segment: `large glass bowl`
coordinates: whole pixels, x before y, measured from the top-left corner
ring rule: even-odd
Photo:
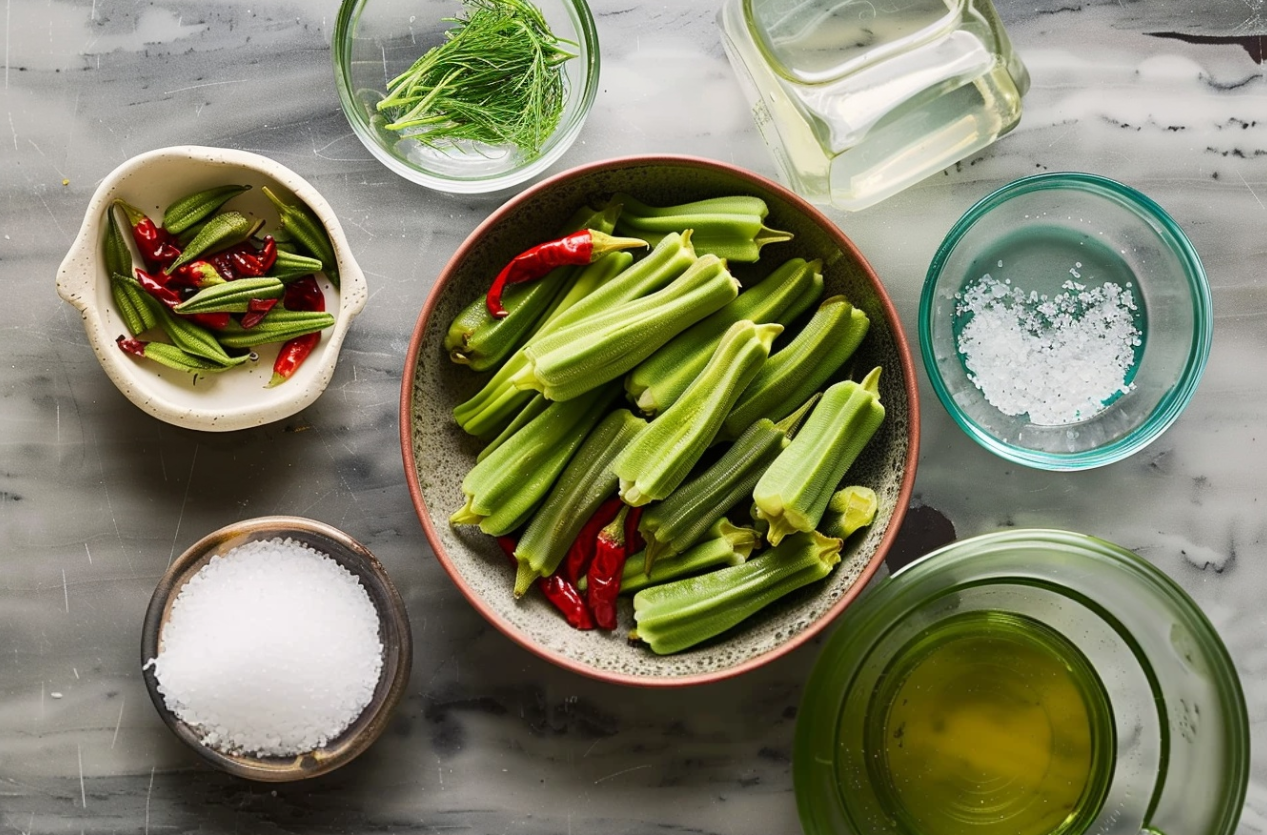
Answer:
[[[1061,835],[1230,835],[1236,828],[1248,784],[1249,734],[1245,701],[1233,663],[1216,632],[1194,602],[1166,575],[1132,552],[1086,535],[1054,530],[1010,530],[959,541],[922,558],[881,582],[844,613],[808,681],[797,724],[794,755],[795,791],[805,835],[911,835],[900,808],[888,797],[874,764],[888,756],[873,736],[878,713],[867,708],[895,674],[890,665],[900,650],[954,618],[981,615],[1027,619],[1072,646],[1100,687],[1104,708],[1097,786],[1055,832]],[[996,826],[1007,825],[1003,805]],[[1053,738],[1062,729],[1053,721]]]
[[[376,111],[378,102],[384,97],[387,83],[409,67],[430,48],[440,44],[452,25],[449,19],[459,17],[466,7],[458,0],[343,0],[335,22],[332,47],[336,80],[342,108],[356,136],[379,161],[398,175],[432,189],[458,194],[499,192],[534,178],[552,166],[576,140],[596,95],[599,75],[599,47],[595,23],[585,0],[534,0],[552,30],[577,56],[563,63],[565,102],[559,125],[535,155],[511,146],[474,146],[438,149],[384,128],[388,121]]]
[[[1098,175],[1052,172],[1012,181],[975,204],[950,230],[930,264],[921,298],[918,326],[924,366],[934,390],[948,412],[970,437],[1004,458],[1035,468],[1051,470],[1080,470],[1109,464],[1145,448],[1173,423],[1192,398],[1207,361],[1214,327],[1209,286],[1197,253],[1175,221],[1152,200],[1130,187]],[[1131,316],[1139,338],[1121,380],[1129,390],[1100,399],[1093,414],[1070,419],[1033,416],[1037,409],[1016,413],[1027,397],[1015,394],[1023,384],[1044,393],[1030,403],[1049,403],[1082,388],[1082,382],[1060,388],[1055,375],[1072,371],[1076,363],[1063,362],[1075,348],[1064,351],[1061,363],[1035,360],[1041,341],[1019,337],[1010,363],[991,358],[989,373],[974,375],[963,338],[976,313],[965,311],[964,295],[988,276],[1018,291],[1069,299],[1081,291],[1061,289],[1066,282],[1093,290],[1127,288],[1136,307]],[[999,349],[1003,328],[988,339]]]

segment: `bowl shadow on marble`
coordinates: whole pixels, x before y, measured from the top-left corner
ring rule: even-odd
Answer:
[[[262,782],[290,782],[327,774],[357,758],[383,733],[403,695],[411,672],[412,636],[404,602],[380,562],[368,549],[343,531],[314,520],[292,516],[271,516],[239,521],[206,535],[174,560],[156,586],[143,621],[141,654],[142,674],[152,702],[167,727],[206,762],[217,769],[239,777]],[[382,670],[370,702],[348,728],[321,749],[291,757],[263,757],[222,752],[203,743],[197,729],[184,722],[167,707],[150,660],[158,655],[164,628],[182,586],[214,557],[246,543],[275,537],[290,538],[331,557],[359,580],[379,614],[380,639],[383,646]]]
[[[894,539],[908,504],[915,471],[919,434],[917,392],[911,354],[892,303],[878,278],[852,243],[816,209],[780,185],[731,165],[690,157],[629,157],[583,166],[537,184],[493,213],[465,242],[441,274],[419,318],[405,365],[401,396],[401,440],[407,480],[418,516],[441,564],[468,600],[497,628],[527,649],[565,668],[610,682],[651,686],[680,686],[727,678],[759,666],[795,648],[823,629],[850,603],[879,566]],[[514,571],[494,540],[474,528],[449,526],[448,517],[464,504],[460,483],[482,445],[453,423],[452,407],[473,395],[487,379],[449,361],[442,344],[450,322],[464,306],[486,289],[488,278],[518,252],[553,235],[578,206],[603,200],[621,190],[652,204],[668,204],[738,193],[762,196],[770,207],[769,226],[793,232],[793,242],[768,246],[757,265],[731,265],[744,285],[790,257],[822,258],[826,295],[842,293],[869,315],[872,327],[852,363],[856,370],[882,365],[881,394],[887,420],[850,470],[849,481],[874,487],[880,497],[880,514],[871,529],[847,542],[842,561],[825,582],[795,592],[714,641],[666,658],[627,644],[624,633],[632,620],[632,607],[622,598],[619,628],[613,633],[575,631],[536,593],[515,602],[511,592]]]

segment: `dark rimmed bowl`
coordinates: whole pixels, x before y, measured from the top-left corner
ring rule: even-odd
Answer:
[[[855,245],[820,212],[779,184],[734,166],[690,156],[627,157],[579,167],[537,184],[502,206],[471,234],[441,273],[417,322],[405,364],[401,396],[401,439],[406,476],[417,514],[441,564],[467,599],[496,627],[525,648],[565,668],[610,682],[648,686],[678,686],[718,680],[754,669],[808,641],[846,608],[874,573],[893,542],[908,504],[915,473],[919,431],[916,383],[912,359],[898,316],[881,282]],[[873,487],[882,499],[879,517],[865,535],[852,539],[828,580],[789,595],[720,638],[682,653],[662,658],[625,642],[624,626],[632,622],[629,604],[620,612],[622,627],[611,633],[573,631],[539,595],[531,594],[516,602],[511,593],[514,571],[494,540],[474,528],[449,526],[449,516],[464,504],[459,482],[473,464],[481,443],[463,433],[452,419],[452,408],[476,392],[487,377],[450,362],[442,344],[450,322],[463,307],[487,289],[487,282],[512,256],[553,235],[581,204],[599,200],[623,190],[649,203],[663,205],[737,193],[761,196],[771,207],[767,225],[795,233],[794,241],[767,246],[758,265],[731,265],[740,280],[764,275],[788,257],[821,258],[827,294],[842,293],[871,316],[871,330],[854,360],[859,370],[882,364],[881,397],[886,406],[886,421],[850,471],[850,480]]]
[[[149,694],[162,720],[181,740],[215,768],[243,778],[266,782],[288,782],[322,775],[346,764],[364,752],[383,732],[409,681],[412,653],[412,637],[404,603],[381,564],[368,549],[342,531],[321,522],[294,516],[269,516],[235,522],[203,537],[173,561],[156,586],[144,619],[141,650],[142,674]],[[197,732],[167,709],[155,673],[146,663],[158,654],[163,630],[181,587],[211,559],[245,543],[277,537],[290,538],[328,555],[359,579],[378,612],[383,649],[382,672],[370,702],[355,721],[324,748],[291,757],[260,757],[225,753],[202,743]]]

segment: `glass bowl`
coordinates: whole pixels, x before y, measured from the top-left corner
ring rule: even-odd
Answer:
[[[1125,549],[1085,535],[1055,530],[1010,530],[959,541],[917,560],[871,590],[843,615],[809,678],[798,719],[794,752],[795,791],[805,835],[992,833],[1015,835],[1140,835],[1230,835],[1237,826],[1249,778],[1249,731],[1245,701],[1233,663],[1211,624],[1185,592],[1152,564]],[[1024,640],[1063,652],[1068,677],[1084,686],[1087,722],[1073,721],[1067,705],[1037,697],[1050,693],[1035,666],[1017,665],[1002,673],[987,668],[995,659],[983,653],[960,656],[950,685],[926,694],[934,704],[928,726],[968,743],[942,749],[941,773],[931,768],[906,784],[892,781],[903,759],[929,750],[916,724],[892,726],[905,704],[884,696],[919,678],[901,663],[908,649],[976,623],[992,641]],[[1092,729],[1084,752],[1087,775],[1065,805],[1042,809],[1050,799],[1021,783],[1008,784],[1004,773],[1058,775],[1072,757],[1070,743],[1079,729]],[[987,689],[997,678],[1025,693],[1026,701],[997,712],[1007,688]],[[1008,721],[1039,704],[1031,734],[1020,734]],[[950,797],[937,808],[927,798]]]
[[[333,36],[335,76],[342,109],[357,137],[378,160],[398,175],[432,189],[457,194],[497,192],[526,181],[545,171],[567,151],[579,134],[597,92],[599,73],[599,48],[595,23],[585,0],[534,0],[554,34],[578,55],[563,64],[565,102],[559,124],[535,156],[512,146],[473,145],[465,148],[435,149],[386,128],[387,120],[377,112],[377,104],[384,96],[388,82],[409,68],[427,50],[442,43],[451,21],[464,11],[464,4],[455,0],[343,0],[337,16]]]
[[[922,355],[933,389],[954,420],[977,442],[1008,460],[1044,470],[1081,470],[1109,464],[1141,450],[1171,425],[1192,398],[1208,357],[1213,326],[1210,291],[1198,254],[1177,224],[1152,199],[1114,180],[1083,173],[1048,173],[1013,181],[980,200],[950,230],[930,264],[921,298],[918,325]]]

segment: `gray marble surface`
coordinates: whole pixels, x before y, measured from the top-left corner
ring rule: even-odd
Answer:
[[[335,3],[270,0],[191,3],[184,0],[3,0],[0,12],[0,470],[0,831],[30,833],[182,832],[797,833],[791,782],[791,738],[802,685],[817,654],[813,644],[737,680],[676,693],[621,689],[555,669],[495,632],[461,597],[433,558],[407,494],[397,440],[397,407],[405,345],[439,268],[497,199],[441,196],[397,178],[371,159],[340,115],[329,61]],[[921,376],[923,440],[915,504],[944,514],[960,537],[1011,525],[1064,527],[1098,535],[1142,553],[1191,592],[1223,634],[1244,681],[1256,744],[1267,715],[1264,492],[1267,330],[1267,81],[1263,78],[1263,0],[1029,0],[1002,0],[997,7],[1034,78],[1021,127],[995,146],[864,213],[831,215],[873,261],[913,337],[921,277],[942,234],[971,203],[1005,181],[1037,171],[1070,169],[1109,174],[1152,195],[1190,233],[1213,284],[1217,328],[1210,365],[1193,404],[1162,440],[1130,460],[1085,474],[1050,474],[1012,467],[975,445],[951,423]],[[76,312],[57,298],[52,281],[95,185],[120,162],[148,149],[192,142],[268,154],[309,178],[338,211],[372,287],[329,390],[300,416],[266,428],[218,436],[182,431],[144,416],[112,387],[88,347]],[[172,557],[204,534],[234,519],[274,513],[304,514],[342,527],[367,544],[389,568],[407,599],[418,645],[408,697],[386,736],[349,768],[306,784],[272,787],[245,783],[206,769],[164,729],[147,697],[137,668],[141,618],[155,582]],[[646,151],[699,154],[774,174],[718,42],[714,2],[594,1],[604,56],[600,94],[579,141],[555,168]],[[1242,833],[1267,830],[1267,757],[1257,747]]]

